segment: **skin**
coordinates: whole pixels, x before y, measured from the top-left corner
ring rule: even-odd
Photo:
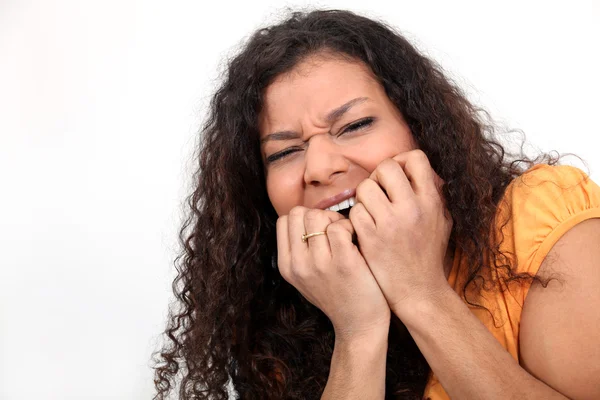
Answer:
[[[403,285],[389,285],[403,279],[393,279],[388,264],[373,256],[370,265],[352,239],[355,234],[363,252],[376,254],[379,246],[394,247],[390,237],[375,235],[376,224],[395,226],[393,218],[409,219],[414,193],[409,182],[415,178],[409,171],[423,177],[426,171],[427,190],[439,198],[434,182],[441,182],[416,144],[408,126],[381,86],[363,64],[319,57],[307,60],[288,74],[280,77],[267,88],[260,127],[268,195],[279,217],[277,223],[278,264],[282,277],[294,286],[308,300],[323,311],[332,321],[336,339],[329,378],[322,399],[352,398],[373,399],[383,398],[385,391],[385,364],[388,333],[394,300],[389,293],[407,293]],[[317,202],[348,189],[356,189],[357,203],[352,209],[348,220],[336,212],[317,209]],[[443,233],[443,240],[431,241],[431,235],[423,235],[429,242],[440,243],[437,263],[425,262],[441,267],[436,269],[438,280],[445,284],[452,260],[446,249],[451,226],[445,218],[438,218],[447,225],[445,230],[434,224],[420,224]],[[422,274],[413,257],[411,273],[420,277],[427,287],[435,287],[427,274]],[[326,231],[327,235],[316,236],[303,243],[299,238],[304,232]],[[421,253],[428,255],[433,253],[406,241],[411,248],[410,255]],[[274,132],[288,131],[283,140],[268,140]],[[343,105],[349,105],[334,119],[326,117]],[[391,262],[395,269],[401,269],[403,259]],[[408,237],[407,231],[385,231]],[[273,161],[277,155],[286,153],[285,157]],[[403,185],[390,185],[390,179]],[[396,249],[404,252],[405,247],[398,245]],[[445,253],[446,272],[442,267]],[[434,205],[441,210],[441,200]],[[415,284],[411,290],[422,291]],[[383,259],[394,260],[398,258],[393,256]],[[395,216],[385,214],[395,210]],[[407,278],[404,284],[415,281]]]
[[[272,204],[279,216],[288,215],[294,206],[314,208],[319,201],[339,193],[347,188],[355,188],[362,182],[370,177],[380,163],[399,154],[419,149],[401,113],[386,95],[383,87],[364,64],[318,54],[301,63],[289,73],[279,77],[266,89],[264,107],[260,117],[260,133],[268,194]],[[365,99],[356,101],[337,121],[326,121],[327,113],[355,99]],[[270,139],[269,135],[282,131],[292,131],[296,136],[283,140]],[[452,263],[452,255],[449,250],[444,256],[444,270],[447,277]],[[269,162],[269,157],[275,157],[287,151],[282,157]]]
[[[383,398],[385,350],[391,311],[404,323],[434,372],[451,398],[542,398],[546,399],[595,398],[599,396],[596,331],[600,298],[597,292],[600,219],[576,226],[557,243],[549,258],[562,261],[553,265],[553,271],[563,274],[566,288],[531,289],[524,306],[520,349],[523,360],[520,366],[472,313],[446,281],[452,260],[446,248],[452,221],[443,217],[443,204],[436,189],[440,182],[423,152],[418,149],[408,127],[381,87],[363,65],[329,57],[313,57],[278,79],[267,88],[260,123],[261,139],[281,130],[296,131],[295,137],[265,141],[262,150],[269,198],[280,217],[277,222],[278,264],[282,276],[331,319],[336,332],[336,348],[332,363],[332,372],[323,398],[345,398],[348,390],[358,398]],[[349,220],[335,212],[315,209],[316,202],[350,188],[356,188],[358,203],[352,208]],[[352,99],[364,97],[370,100],[358,102],[336,121],[327,121],[325,117],[330,111]],[[373,123],[351,132],[346,128],[368,117],[374,117]],[[303,244],[300,237],[304,232],[327,231]],[[278,161],[268,162],[269,157],[286,150],[294,151]],[[591,321],[584,325],[569,323],[576,312],[578,321]],[[548,272],[549,264],[546,260],[539,269],[542,276]],[[364,354],[356,354],[367,342],[373,346]],[[355,233],[361,250],[351,242]],[[369,365],[369,375],[359,368]],[[350,384],[359,380],[361,385],[355,388]]]
[[[260,124],[261,138],[277,131],[290,130],[298,132],[298,138],[287,140],[268,140],[261,149],[266,165],[267,189],[269,197],[278,215],[287,215],[292,208],[299,205],[313,209],[318,201],[336,194],[347,188],[356,188],[360,182],[369,177],[379,163],[400,153],[417,148],[409,128],[400,113],[386,95],[383,88],[372,76],[369,70],[361,64],[327,59],[311,59],[298,66],[290,73],[279,78],[266,89],[265,102]],[[368,100],[355,105],[338,120],[332,124],[324,120],[328,112],[353,99],[367,96]],[[378,119],[370,126],[340,135],[350,125],[367,117]],[[269,163],[265,161],[268,157],[288,148],[300,148],[282,159]]]

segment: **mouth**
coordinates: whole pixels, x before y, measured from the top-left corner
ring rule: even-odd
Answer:
[[[343,215],[345,219],[349,219],[349,215],[351,207],[345,209],[337,211],[339,213]],[[355,231],[352,235],[352,243],[361,249],[360,248],[359,246],[356,232]]]
[[[313,206],[313,208],[326,209],[334,211],[338,211],[341,209],[347,208],[353,204],[344,203],[345,200],[348,200],[356,196],[356,192],[355,189],[347,189],[335,195],[328,198],[323,199]]]
[[[351,207],[347,208],[342,210],[336,211],[341,214],[346,218],[348,219],[349,217],[349,215]]]

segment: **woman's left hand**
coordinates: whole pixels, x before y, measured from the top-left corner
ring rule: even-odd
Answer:
[[[392,311],[400,318],[402,313],[418,302],[431,300],[436,295],[449,288],[444,271],[444,261],[453,224],[450,214],[446,209],[441,193],[442,180],[433,170],[425,153],[419,149],[399,154],[391,159],[387,159],[380,163],[370,177],[359,184],[356,190],[356,204],[351,208],[349,217],[356,231],[360,251],[377,281]]]

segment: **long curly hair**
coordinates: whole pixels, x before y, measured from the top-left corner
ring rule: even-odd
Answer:
[[[197,150],[198,168],[194,176],[195,188],[187,200],[189,210],[179,234],[182,249],[175,262],[178,273],[172,285],[177,302],[170,310],[163,347],[154,354],[156,399],[163,399],[175,391],[181,399],[224,399],[229,397],[228,385],[232,385],[241,399],[319,399],[327,382],[335,339],[332,324],[323,312],[310,303],[280,275],[277,266],[275,225],[278,217],[268,198],[259,142],[258,118],[263,102],[265,89],[276,77],[289,71],[307,57],[320,52],[327,52],[366,64],[384,87],[387,95],[403,115],[418,145],[427,155],[433,168],[444,181],[443,194],[454,221],[449,246],[460,249],[469,262],[467,285],[486,286],[483,278],[491,268],[505,268],[507,279],[536,279],[512,271],[510,261],[499,266],[489,262],[489,254],[499,255],[499,244],[489,234],[499,202],[508,184],[539,161],[554,165],[560,157],[544,153],[532,161],[521,153],[518,160],[501,145],[488,113],[470,103],[463,92],[443,72],[441,67],[423,55],[396,30],[382,22],[342,10],[318,10],[307,12],[291,12],[282,22],[256,31],[246,42],[241,51],[227,63],[222,82],[212,98]],[[430,371],[428,364],[401,322],[396,318],[390,326],[386,373],[386,398],[421,399]]]

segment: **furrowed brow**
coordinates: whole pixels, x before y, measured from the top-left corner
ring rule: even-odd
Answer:
[[[339,119],[354,106],[370,99],[366,97],[360,97],[351,100],[329,112],[325,118],[326,122],[333,123]],[[300,134],[298,132],[287,130],[272,133],[264,137],[260,140],[261,146],[267,142],[273,140],[288,140],[300,138]]]
[[[354,106],[369,100],[367,97],[361,97],[348,101],[348,102],[333,110],[326,116],[326,121],[329,123],[333,123],[339,119],[348,111]]]

